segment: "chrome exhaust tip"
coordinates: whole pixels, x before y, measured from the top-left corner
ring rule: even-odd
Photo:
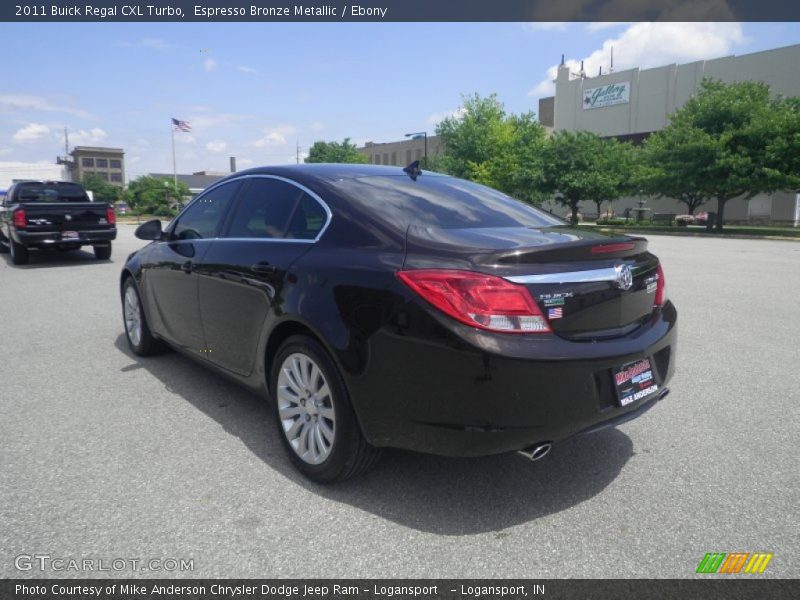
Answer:
[[[545,457],[550,451],[552,447],[552,442],[545,442],[538,444],[525,449],[519,450],[517,452],[532,461],[537,461]]]

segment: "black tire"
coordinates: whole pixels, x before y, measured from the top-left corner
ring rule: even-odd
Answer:
[[[370,445],[364,437],[354,412],[342,377],[334,362],[322,346],[312,338],[302,335],[296,335],[287,339],[280,347],[271,366],[270,391],[273,400],[278,434],[289,458],[296,468],[308,478],[319,483],[329,483],[341,481],[363,474],[375,464],[380,456],[381,450]],[[330,392],[327,397],[335,415],[335,422],[333,428],[333,439],[327,458],[318,464],[312,464],[301,457],[289,441],[280,412],[281,400],[278,395],[278,385],[282,364],[293,355],[303,355],[311,360],[321,372]],[[305,416],[298,415],[297,421]]]
[[[109,260],[112,252],[112,247],[110,243],[109,245],[105,246],[94,246],[94,253],[97,260]]]
[[[157,354],[163,351],[165,347],[164,343],[160,340],[152,335],[141,302],[141,298],[137,288],[132,277],[128,277],[123,284],[121,297],[122,301],[123,325],[125,330],[126,338],[131,349],[136,355],[143,356],[149,356]],[[126,302],[129,293],[134,293],[139,312],[139,324],[140,330],[138,338],[129,330],[129,321],[126,315]]]
[[[23,245],[16,243],[12,238],[9,241],[12,263],[15,265],[24,265],[29,263],[29,249]]]
[[[0,233],[0,254],[4,254],[9,252],[9,247],[10,243],[2,233],[1,231]]]

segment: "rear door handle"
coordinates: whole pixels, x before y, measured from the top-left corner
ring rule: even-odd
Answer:
[[[272,274],[276,272],[277,268],[274,266],[266,262],[260,262],[251,266],[251,270],[255,273],[262,274]]]
[[[191,261],[187,261],[182,264],[182,270],[187,274],[191,274],[195,269],[196,271],[196,265]]]

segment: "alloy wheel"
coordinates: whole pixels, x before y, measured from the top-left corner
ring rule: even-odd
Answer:
[[[137,346],[141,343],[142,330],[141,309],[137,293],[132,285],[129,285],[125,291],[124,300],[124,317],[127,334],[132,345]]]
[[[284,434],[287,440],[299,458],[308,464],[315,465],[323,463],[331,453],[335,439],[336,419],[331,390],[321,369],[313,359],[303,353],[292,353],[284,360],[280,368],[277,385],[277,396],[278,412]]]

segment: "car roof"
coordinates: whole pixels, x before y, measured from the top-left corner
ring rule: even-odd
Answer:
[[[246,175],[276,175],[299,181],[306,179],[326,180],[330,181],[365,177],[402,176],[406,175],[402,167],[366,164],[324,163],[311,163],[313,164],[282,165],[258,167],[236,172],[227,178],[238,177]],[[437,175],[432,172],[425,172],[426,175]]]

